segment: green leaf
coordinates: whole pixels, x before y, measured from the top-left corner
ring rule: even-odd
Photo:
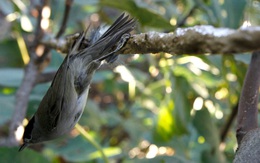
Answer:
[[[202,158],[203,162],[210,162],[214,163],[225,162],[225,158],[223,154],[223,153],[220,152],[219,147],[220,141],[219,132],[210,115],[207,109],[204,108],[199,111],[196,111],[196,114],[194,118],[193,123],[197,129],[199,134],[204,138],[205,138],[206,144],[207,142],[210,146],[210,148],[209,148],[203,152],[203,154]]]
[[[70,139],[68,141],[65,145],[64,142],[61,146],[61,144],[47,144],[48,149],[47,147],[44,152],[44,153],[53,155],[59,155],[63,157],[66,160],[70,162],[83,162],[92,160],[97,159],[101,159],[101,154],[88,142],[81,136],[77,136],[77,137]],[[119,154],[122,152],[120,148],[114,147],[107,147],[103,149],[105,153],[108,157],[114,156]]]
[[[103,71],[97,71],[93,76],[92,82],[95,83],[102,82],[106,80],[107,79],[111,79],[112,78],[114,74],[113,74],[112,70],[105,70]]]
[[[155,135],[154,135],[156,140],[161,141],[167,141],[171,139],[174,133],[173,133],[174,131],[173,127],[175,124],[174,119],[172,115],[171,110],[167,110],[169,109],[166,107],[161,107],[159,112],[158,117],[157,123],[155,131]]]
[[[101,5],[112,7],[125,11],[129,12],[132,16],[136,17],[141,24],[145,26],[149,26],[157,28],[169,29],[173,29],[173,26],[171,26],[170,21],[167,20],[160,15],[148,9],[149,8],[140,7],[132,0],[126,0],[122,1],[124,2],[123,4],[121,0],[112,0],[114,1],[108,0],[102,0],[100,1]]]
[[[157,156],[157,157],[149,159],[136,159],[126,160],[125,163],[195,163],[192,161],[186,160],[185,158],[177,156]]]
[[[174,101],[172,100],[166,105],[165,106],[161,106],[160,111],[158,115],[158,119],[155,131],[155,139],[161,141],[168,141],[174,136],[180,136],[187,133],[188,131],[187,129],[189,121],[189,113],[190,107],[188,107],[186,103],[185,105],[186,100],[182,97],[181,98],[182,95],[177,93],[177,90],[176,92],[178,95],[177,94],[175,98],[174,96]]]
[[[248,65],[249,64],[251,59],[251,55],[245,54],[236,54],[234,57],[236,61],[239,61],[244,63]]]
[[[121,122],[122,124],[122,125],[129,135],[133,143],[134,141],[137,145],[139,141],[142,136],[142,132],[143,133],[148,130],[142,125],[140,125],[141,122],[142,121],[135,118],[130,118],[132,119],[128,118],[130,119],[126,119]]]
[[[187,95],[190,91],[191,90],[189,86],[189,84],[185,78],[180,78],[176,77],[173,89],[174,90],[172,94],[172,96],[175,102],[175,106],[173,112],[174,118],[176,122],[174,127],[178,130],[180,134],[184,134],[187,133],[187,128],[191,118],[190,117],[190,111],[192,107],[188,99]]]
[[[14,109],[14,96],[2,96],[1,94],[0,99],[0,125],[1,125],[7,122],[12,116]]]
[[[105,115],[101,112],[99,107],[92,99],[88,99],[86,105],[86,106],[83,113],[81,118],[80,119],[79,123],[83,125],[88,125],[88,127],[95,130],[99,130],[103,123],[104,124],[106,122]]]
[[[54,69],[56,69],[57,70],[60,66],[62,63],[64,59],[64,56],[59,53],[55,50],[52,50],[51,52],[52,56],[51,57],[51,61],[48,67]]]
[[[23,62],[19,48],[16,40],[12,39],[13,40],[9,39],[11,40],[7,40],[0,42],[0,53],[1,51],[0,60],[0,67],[12,67],[23,66]],[[2,76],[1,77],[2,79]]]
[[[15,68],[0,68],[0,77],[1,75],[0,81],[0,85],[11,87],[19,87],[23,77],[23,69]]]
[[[223,7],[227,14],[227,16],[225,20],[225,25],[226,27],[235,28],[235,29],[241,26],[242,25],[242,21],[244,16],[244,12],[247,2],[246,0],[225,0],[224,3]]]
[[[11,163],[26,163],[30,162],[35,163],[49,163],[50,161],[41,155],[41,154],[29,149],[27,149],[21,152],[18,152],[18,147],[9,148],[5,147],[0,147],[0,153],[1,157],[0,158],[0,162]]]
[[[202,84],[208,87],[208,88],[215,87],[221,83],[223,81],[221,80],[220,80],[214,75],[210,72],[202,71],[204,72],[199,75],[197,75],[192,72],[191,71],[186,65],[179,65],[174,68],[173,73],[177,76],[181,76],[185,78],[190,82],[188,83],[197,83],[202,85]]]

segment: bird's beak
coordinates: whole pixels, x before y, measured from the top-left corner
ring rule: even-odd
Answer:
[[[22,144],[19,149],[19,153],[21,151],[28,146],[28,142],[27,144],[26,142]]]

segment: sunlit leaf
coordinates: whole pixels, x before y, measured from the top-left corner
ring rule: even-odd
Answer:
[[[21,26],[24,31],[28,32],[32,32],[33,30],[33,26],[30,20],[27,15],[22,15],[21,18]]]
[[[166,108],[160,108],[160,112],[159,112],[157,124],[155,132],[155,139],[162,141],[166,141],[172,138],[172,137],[174,133],[173,128],[172,128],[174,124],[174,120],[172,114],[172,112]]]

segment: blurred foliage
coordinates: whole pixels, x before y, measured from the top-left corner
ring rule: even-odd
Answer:
[[[182,163],[197,162],[232,162],[236,148],[235,129],[235,122],[231,127],[224,142],[220,142],[220,134],[233,108],[238,102],[243,80],[250,57],[247,53],[227,56],[216,55],[180,56],[161,53],[143,55],[121,56],[117,66],[103,66],[95,75],[91,87],[88,101],[83,115],[79,123],[88,131],[95,141],[101,145],[106,155],[111,162],[122,162],[126,163],[137,162],[178,162]],[[260,2],[255,0],[149,0],[145,1],[137,0],[110,1],[106,0],[91,0],[85,1],[75,0],[72,7],[67,28],[65,34],[70,34],[84,29],[90,23],[97,25],[102,21],[109,24],[122,12],[127,12],[140,21],[135,33],[154,31],[174,31],[177,23],[184,20],[182,27],[192,26],[202,24],[208,24],[221,27],[238,28],[246,21],[254,25],[259,24]],[[6,136],[14,108],[15,93],[18,88],[23,76],[24,61],[23,63],[24,48],[18,43],[18,32],[26,41],[34,29],[36,20],[30,0],[18,1],[0,0],[0,98],[0,137]],[[100,153],[75,129],[68,135],[56,140],[39,145],[34,146],[35,152],[31,148],[19,153],[17,148],[0,147],[0,162],[51,162],[55,163],[64,162],[103,162]],[[64,0],[50,2],[51,12],[48,31],[52,36],[57,32],[63,15],[64,5]],[[27,119],[32,116],[51,83],[36,85],[31,94],[27,113]],[[63,59],[63,55],[53,50],[51,62],[46,71],[57,70]]]

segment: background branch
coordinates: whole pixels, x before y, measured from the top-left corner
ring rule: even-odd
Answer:
[[[73,0],[66,0],[65,5],[65,9],[63,15],[62,24],[61,22],[60,28],[58,32],[55,37],[57,39],[64,33],[67,26],[67,22],[69,17],[70,10]],[[44,60],[48,55],[50,51],[53,47],[46,46],[42,55],[37,61],[38,62],[43,62]]]
[[[236,117],[238,110],[238,104],[236,104],[233,108],[232,106],[232,110],[228,117],[228,118],[221,131],[220,137],[220,141],[223,142],[224,142],[229,130],[230,129],[232,124]]]
[[[55,35],[56,40],[58,38],[64,33],[67,26],[67,22],[68,20],[71,7],[73,0],[66,0],[65,4],[65,8],[62,21],[60,28],[56,36]]]
[[[29,49],[30,60],[28,64],[25,66],[24,77],[20,86],[16,93],[15,100],[15,107],[9,129],[9,134],[8,132],[9,137],[0,140],[0,145],[11,146],[18,145],[19,143],[16,137],[16,133],[18,130],[18,126],[22,126],[22,122],[26,114],[28,103],[30,93],[34,86],[36,77],[39,72],[38,71],[39,66],[35,64],[35,60],[37,59],[37,56],[35,52],[37,47],[39,43],[39,39],[41,39],[43,35],[44,34],[40,24],[41,24],[42,16],[42,11],[43,7],[47,4],[47,1],[40,1],[42,2],[36,5],[36,6],[38,14],[36,27],[33,41],[28,43],[29,45],[28,49]]]

